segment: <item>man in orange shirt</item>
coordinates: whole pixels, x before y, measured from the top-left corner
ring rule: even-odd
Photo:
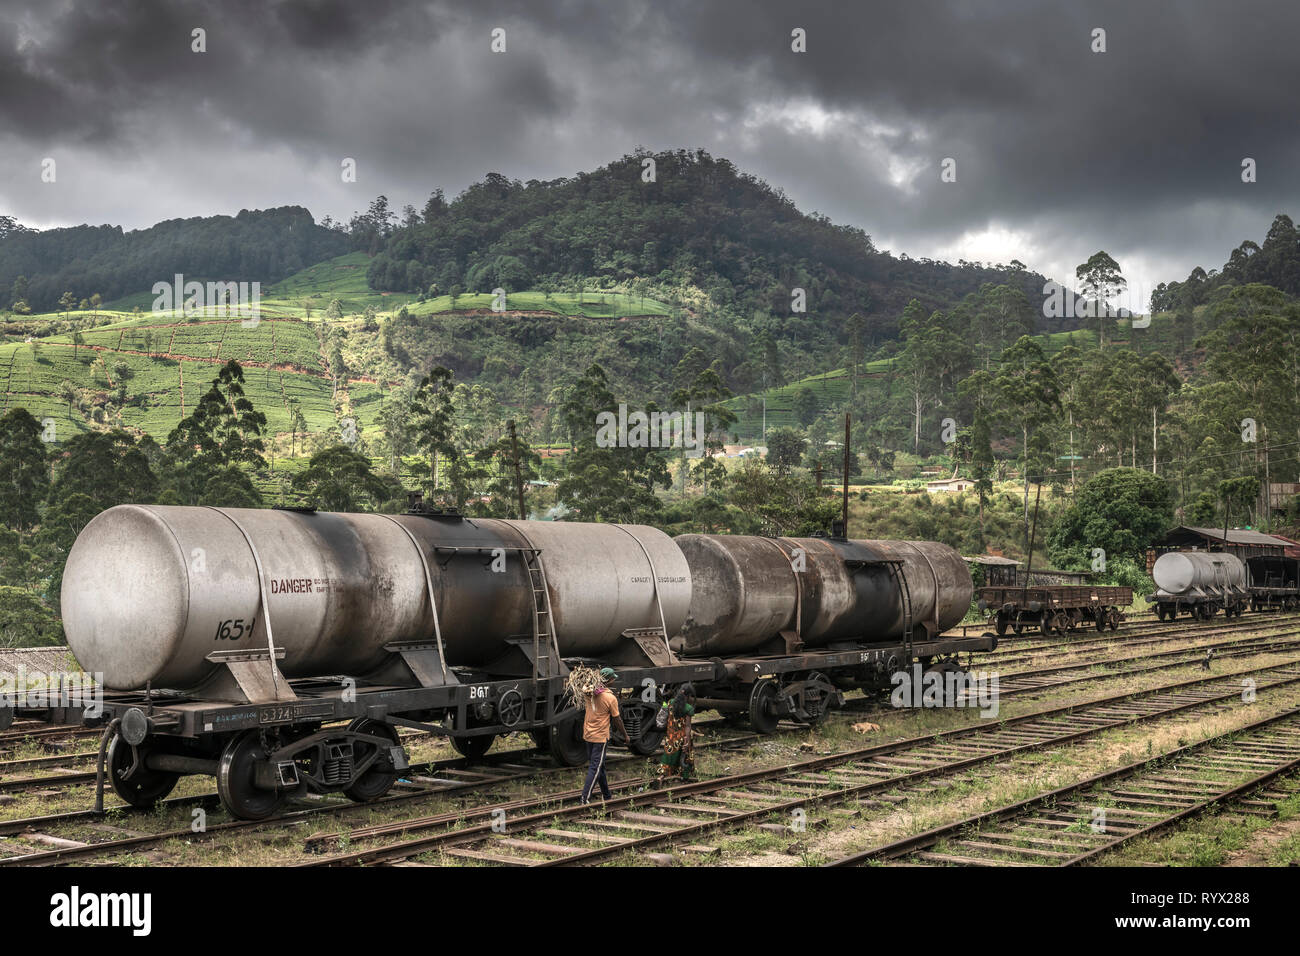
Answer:
[[[618,679],[617,673],[610,667],[600,670],[601,685],[596,688],[587,701],[583,728],[589,756],[589,766],[581,797],[581,804],[589,804],[594,784],[598,782],[604,799],[609,800],[611,796],[606,774],[605,759],[610,733],[611,719],[617,726],[626,741],[628,736],[619,712],[617,697],[607,686]]]

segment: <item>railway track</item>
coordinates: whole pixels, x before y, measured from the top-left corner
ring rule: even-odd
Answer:
[[[21,729],[11,729],[0,734],[0,748],[37,741],[55,741],[68,742],[91,738],[98,738],[100,730],[70,725],[54,725],[40,724],[33,721],[36,726],[25,727]]]
[[[0,867],[24,860],[31,866],[90,858],[113,852],[145,850],[171,839],[201,840],[238,831],[283,828],[320,815],[338,815],[385,808],[449,794],[458,796],[481,789],[583,769],[558,765],[535,749],[519,749],[491,754],[475,762],[460,757],[409,767],[405,783],[397,784],[398,792],[364,805],[333,798],[322,798],[318,805],[304,807],[264,821],[234,820],[211,825],[198,834],[188,827],[131,836],[125,838],[0,859]],[[102,820],[106,816],[91,809],[0,821],[0,837],[36,833],[48,839],[47,830]],[[705,733],[722,733],[697,745],[697,749],[739,747],[761,738],[759,733],[727,733],[720,720],[705,722]],[[156,805],[164,810],[219,806],[216,792],[168,799]],[[609,757],[608,764],[616,766],[646,760],[628,752]],[[122,805],[108,809],[133,815],[154,812]],[[58,782],[58,778],[45,778],[42,783]]]
[[[1055,689],[1065,685],[1091,680],[1126,677],[1149,672],[1186,666],[1205,660],[1205,652],[1213,648],[1216,660],[1287,650],[1300,646],[1300,634],[1294,634],[1226,641],[1211,644],[1114,659],[1102,659],[1064,664],[999,675],[999,695],[1014,696]],[[1095,668],[1121,664],[1135,664],[1156,659],[1165,662],[1147,667],[1139,666],[1096,672]],[[1087,672],[1084,677],[1064,676],[1081,671]]]
[[[495,865],[569,865],[590,863],[667,844],[687,844],[710,832],[752,823],[767,817],[855,800],[890,807],[915,793],[954,783],[955,776],[1015,755],[1076,742],[1110,730],[1213,705],[1230,705],[1241,698],[1243,678],[1256,679],[1257,693],[1300,684],[1300,661],[1191,681],[1073,706],[1058,708],[795,763],[791,766],[747,772],[662,790],[617,794],[599,810],[577,804],[572,793],[557,808],[555,799],[484,806],[475,810],[353,830],[342,839],[347,845],[399,836],[413,838],[333,855],[303,865],[328,866],[394,863],[437,851],[456,861]],[[307,846],[322,849],[340,843],[339,835],[325,834],[309,838]]]
[[[1043,663],[1056,659],[1072,657],[1093,649],[1102,650],[1122,645],[1126,649],[1152,645],[1166,644],[1180,636],[1187,636],[1194,640],[1231,635],[1249,636],[1276,629],[1284,629],[1289,625],[1294,626],[1297,619],[1293,617],[1288,621],[1272,621],[1212,628],[1179,629],[1166,636],[1136,640],[1108,638],[1100,642],[1094,641],[1064,644],[1043,645],[1042,649],[1048,653],[1033,653],[1033,649],[1018,649],[1005,653],[999,650],[975,655],[982,663],[1003,665],[1013,663],[1032,662]],[[1196,644],[1184,644],[1185,647],[1201,646]]]
[[[1145,637],[1161,634],[1176,634],[1190,627],[1206,626],[1209,622],[1187,617],[1174,622],[1157,620],[1153,617],[1135,620],[1131,616],[1121,627],[1108,635],[1111,640],[1123,640],[1132,635]],[[1020,650],[1026,642],[1038,641],[1041,647],[1102,639],[1102,632],[1092,626],[1082,626],[1058,637],[1048,637],[1037,631],[1027,631],[1018,635],[1011,632],[999,637],[999,645]],[[1261,623],[1269,618],[1276,620],[1296,619],[1297,615],[1293,612],[1276,612],[1258,613],[1243,619],[1243,623]],[[1222,626],[1225,619],[1211,619],[1215,626]],[[992,626],[984,628],[985,633],[993,630]],[[964,625],[969,629],[973,629],[974,625]]]
[[[1186,666],[1196,662],[1196,650],[1204,650],[1208,645],[1198,645],[1192,648],[1106,660],[1079,662],[999,676],[998,691],[1000,697],[1030,695],[1076,684],[1120,678]],[[95,771],[66,769],[65,764],[94,760],[98,753],[87,752],[58,756],[21,758],[11,761],[0,761],[0,793],[46,791],[61,787],[76,787],[95,782]],[[490,754],[473,763],[462,758],[422,763],[412,768],[416,775],[440,773],[463,777],[458,783],[487,786],[519,779],[525,775],[520,767],[513,767],[512,773],[504,775],[490,773],[490,768],[501,763],[531,763],[534,773],[551,773],[565,768],[537,762],[537,750],[522,749]],[[1300,647],[1300,635],[1291,640],[1245,639],[1214,644],[1220,659]],[[845,706],[850,718],[872,713],[884,706],[871,698],[855,697]],[[1087,672],[1100,665],[1137,662],[1176,657],[1159,665],[1114,671]],[[20,778],[8,778],[14,770],[43,768],[54,767],[62,772]],[[403,735],[404,741],[429,736],[419,731]],[[610,760],[633,760],[633,753]]]
[[[185,829],[131,836],[125,839],[23,855],[33,865],[99,856],[106,853],[144,849],[175,838],[195,840],[244,829],[295,825],[305,818],[323,814],[336,814],[421,800],[456,791],[472,792],[482,788],[572,769],[558,766],[510,766],[513,761],[539,756],[533,751],[521,750],[489,755],[490,768],[478,765],[470,772],[464,759],[436,762],[439,768],[451,776],[434,787],[426,786],[390,796],[373,804],[328,803],[291,812],[269,821],[234,821],[210,826],[202,836]],[[93,811],[72,811],[67,813],[0,822],[0,835],[52,829],[65,824],[92,821],[101,818]],[[167,808],[217,805],[215,793],[166,800],[161,806]],[[537,800],[503,806],[535,806],[549,801],[562,802],[576,797],[578,791],[568,791]],[[742,745],[757,735],[744,734],[712,741],[701,746]],[[630,780],[617,781],[614,785],[617,791],[635,789],[643,783],[641,776]],[[1120,675],[1107,673],[1080,676],[1060,683],[1074,683]],[[629,754],[610,759],[612,764],[620,764],[641,759]],[[1186,660],[1143,670],[1185,665]],[[466,811],[457,810],[450,817],[461,820]],[[130,807],[115,808],[132,812]]]
[[[1214,646],[1220,659],[1300,647],[1300,635],[1290,640],[1251,638],[1111,660],[1103,659],[1066,664],[1046,669],[1040,668],[999,676],[999,697],[1027,695],[1058,689],[1069,685],[1129,676],[1186,666],[1198,660],[1195,652]],[[79,786],[95,782],[96,774],[93,770],[79,771],[64,768],[65,764],[94,760],[96,752],[0,761],[0,794]],[[517,780],[526,775],[518,765],[505,775],[491,773],[492,766],[524,763],[531,764],[533,774],[556,772],[567,768],[538,763],[538,752],[529,748],[490,754],[474,763],[460,757],[424,763],[412,768],[416,776],[441,773],[462,777],[458,784],[487,786]],[[883,709],[881,702],[868,698],[852,698],[844,709],[849,717],[857,717]],[[1097,673],[1089,671],[1100,665],[1123,664],[1165,658],[1176,658],[1157,665]],[[8,774],[19,769],[33,769],[45,767],[61,768],[62,772],[30,777],[8,778]],[[431,736],[425,732],[403,733],[404,740]],[[633,754],[611,757],[611,762],[636,759]]]
[[[1070,866],[1089,862],[1135,839],[1150,836],[1218,806],[1234,803],[1254,808],[1273,808],[1291,793],[1265,789],[1277,779],[1300,769],[1300,712],[1297,708],[1193,745],[1186,746],[1026,800],[942,826],[908,838],[835,860],[829,866],[856,866],[877,862],[979,866]]]

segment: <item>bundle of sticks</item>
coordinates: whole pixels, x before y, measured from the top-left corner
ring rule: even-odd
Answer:
[[[576,707],[586,708],[602,683],[598,670],[584,665],[576,665],[570,671],[566,681],[566,695]]]

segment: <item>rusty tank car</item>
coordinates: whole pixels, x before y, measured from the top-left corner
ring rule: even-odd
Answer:
[[[108,689],[93,708],[75,700],[48,709],[47,720],[84,722],[104,729],[101,757],[107,781],[126,802],[144,807],[164,797],[185,774],[212,774],[223,802],[234,815],[255,820],[271,815],[291,796],[339,791],[357,801],[373,800],[385,793],[408,766],[396,729],[405,726],[447,736],[465,756],[481,756],[500,734],[522,730],[564,764],[586,759],[579,712],[566,693],[566,676],[575,665],[614,666],[627,738],[614,741],[642,754],[654,752],[661,737],[653,719],[661,700],[690,681],[703,708],[744,717],[757,731],[772,732],[780,719],[812,724],[822,720],[848,687],[883,688],[913,665],[953,668],[961,651],[993,649],[997,638],[944,635],[968,609],[973,589],[965,565],[951,548],[930,542],[688,535],[675,539],[647,526],[475,519],[418,508],[401,515],[127,505],[108,510],[87,524],[69,555],[63,581],[64,626],[72,653]]]
[[[675,646],[685,654],[709,656],[752,652],[784,642],[808,648],[861,639],[900,640],[909,625],[935,637],[961,620],[969,608],[973,592],[970,575],[958,552],[936,542],[857,540],[687,534],[675,539],[689,566],[694,587],[689,613]]]

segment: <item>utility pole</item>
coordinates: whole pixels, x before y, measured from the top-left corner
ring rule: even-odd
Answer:
[[[511,443],[511,450],[516,492],[517,496],[519,520],[527,520],[527,514],[525,506],[524,488],[521,471],[519,448],[514,419],[507,422]]]
[[[1157,474],[1157,408],[1153,404],[1152,413],[1152,475]]]
[[[842,512],[843,534],[845,539],[849,539],[849,502],[848,491],[850,464],[850,413],[845,412],[844,457],[842,487]]]
[[[1040,478],[1036,491],[1031,529],[1027,546],[1027,556],[1024,586],[1026,592],[1030,583],[1036,528],[1042,485],[1042,479]]]
[[[1069,413],[1069,429],[1070,451],[1070,480],[1071,490],[1073,491],[1075,487],[1075,463],[1073,439],[1073,427],[1072,408]]]

